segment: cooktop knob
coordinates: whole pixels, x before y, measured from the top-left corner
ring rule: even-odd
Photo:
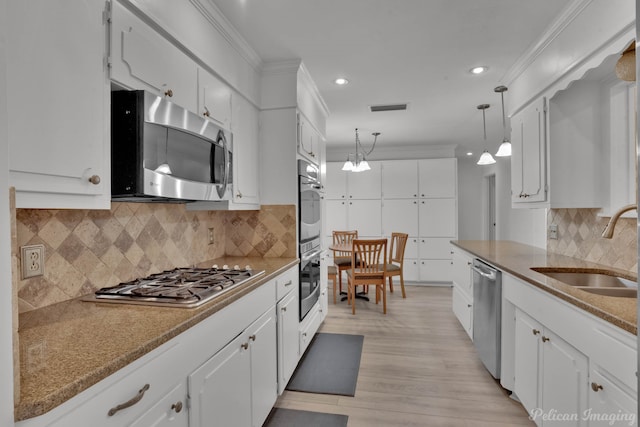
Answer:
[[[245,268],[245,270],[251,270],[251,266],[250,265],[246,265]]]
[[[218,265],[216,264],[215,263],[212,267],[212,268],[217,269],[218,269]]]
[[[225,266],[224,264],[222,268],[226,270],[227,269],[229,268],[227,264],[225,264]]]
[[[233,269],[236,270],[240,270],[240,269],[239,265],[235,264],[237,265],[234,265]]]

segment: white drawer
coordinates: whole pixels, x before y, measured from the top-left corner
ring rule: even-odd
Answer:
[[[297,266],[290,269],[276,278],[276,300],[279,301],[280,300],[293,289],[297,288],[299,279],[299,270]]]

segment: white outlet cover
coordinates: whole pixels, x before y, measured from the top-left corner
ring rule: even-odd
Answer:
[[[21,257],[22,275],[22,279],[30,278],[44,275],[44,245],[40,244],[36,245],[21,246]]]

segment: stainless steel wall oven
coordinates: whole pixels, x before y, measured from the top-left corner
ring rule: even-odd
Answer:
[[[320,191],[319,172],[317,167],[303,160],[298,160],[299,188],[299,256],[301,260],[299,277],[300,317],[301,322],[319,298],[320,288],[320,261],[321,247],[320,243],[321,227]]]

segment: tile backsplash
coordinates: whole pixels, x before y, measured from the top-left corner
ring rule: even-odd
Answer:
[[[610,218],[598,216],[599,209],[549,209],[547,216],[547,225],[556,224],[558,228],[558,240],[547,238],[547,251],[577,258],[628,271],[637,274],[637,227],[635,218],[620,218],[616,225],[613,239],[605,239],[600,236]]]
[[[188,266],[224,256],[296,257],[296,213],[294,205],[281,205],[263,206],[260,211],[187,211],[184,204],[130,203],[113,202],[111,210],[62,210],[16,209],[17,246],[40,244],[45,246],[45,275],[18,281],[19,312],[27,311],[90,293],[100,288],[179,266]],[[209,244],[209,227],[214,229],[214,244]]]

